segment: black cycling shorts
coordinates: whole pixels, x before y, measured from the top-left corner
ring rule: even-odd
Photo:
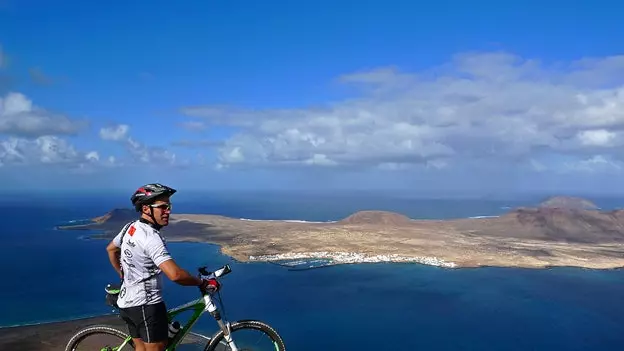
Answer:
[[[126,308],[120,308],[120,315],[128,326],[130,336],[133,338],[139,338],[148,343],[162,342],[168,340],[168,329],[167,310],[164,302],[146,305]]]

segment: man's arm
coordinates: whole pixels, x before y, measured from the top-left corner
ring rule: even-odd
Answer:
[[[169,253],[160,237],[154,234],[146,244],[146,251],[155,264],[161,269],[170,280],[178,284],[186,286],[199,286],[203,283],[201,279],[190,274],[185,270],[178,266]]]
[[[198,277],[193,276],[185,270],[178,266],[176,262],[172,259],[168,259],[160,264],[159,267],[165,274],[170,280],[178,284],[186,286],[199,286],[202,284],[202,280]]]
[[[113,267],[119,275],[121,279],[122,276],[120,257],[121,248],[120,250],[120,248],[116,246],[115,242],[113,239],[108,245],[106,249],[108,254],[109,259]]]
[[[128,224],[119,232],[107,246],[106,249],[108,254],[109,260],[115,271],[119,274],[120,278],[123,278],[121,267],[121,243],[122,235],[126,229],[130,224]]]

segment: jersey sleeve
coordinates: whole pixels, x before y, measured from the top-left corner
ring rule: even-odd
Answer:
[[[145,250],[147,254],[157,266],[168,260],[172,259],[167,249],[159,235],[151,235],[147,241],[145,246]]]
[[[131,224],[126,224],[113,239],[113,243],[116,247],[120,248],[122,243],[121,241],[123,232]]]

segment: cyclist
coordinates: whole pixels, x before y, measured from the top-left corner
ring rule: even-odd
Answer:
[[[198,286],[202,292],[219,289],[219,283],[213,279],[208,280],[195,277],[178,266],[168,251],[160,230],[169,224],[171,205],[170,198],[177,190],[154,182],[138,188],[131,197],[131,201],[136,211],[142,213],[138,219],[125,225],[122,229],[107,246],[108,255],[112,265],[122,279],[121,290],[117,301],[122,319],[126,322],[137,351],[163,351],[167,345],[168,333],[167,309],[162,294],[162,272],[173,282],[186,286]]]

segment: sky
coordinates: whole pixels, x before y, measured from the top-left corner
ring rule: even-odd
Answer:
[[[344,189],[382,190],[430,194],[554,192],[624,193],[624,88],[623,3],[615,1],[439,1],[435,2],[383,0],[357,1],[237,1],[131,2],[114,0],[105,2],[0,0],[0,177],[5,189],[126,189],[130,192],[143,183],[161,182],[186,191],[209,189],[300,189],[329,192]]]

